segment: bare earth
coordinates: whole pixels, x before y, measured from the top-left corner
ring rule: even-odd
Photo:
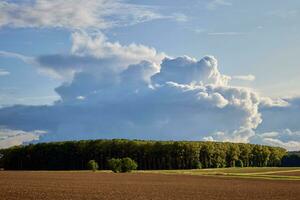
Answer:
[[[83,172],[32,172],[0,171],[0,199],[4,200],[23,199],[21,200],[32,199],[42,200],[57,199],[76,199],[121,200],[125,199],[136,200],[161,199],[166,200],[170,199],[187,200],[195,199],[200,200],[205,199],[216,200],[253,199],[258,200],[262,199],[279,200],[298,200],[300,196],[300,181],[265,180],[230,178],[224,178],[201,176],[181,175],[148,174],[139,173],[123,174]]]

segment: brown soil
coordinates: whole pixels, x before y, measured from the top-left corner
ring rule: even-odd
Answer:
[[[215,200],[233,200],[237,199],[250,200],[254,199],[258,200],[263,199],[277,200],[282,199],[286,200],[299,199],[300,193],[300,181],[285,181],[223,178],[202,176],[180,175],[144,174],[140,173],[124,174],[81,172],[22,172],[2,171],[0,174],[0,200],[6,200],[23,199],[21,200],[34,199],[42,200],[57,199],[61,200],[68,199],[77,200],[81,199],[114,200],[149,200],[161,199],[164,200],[174,199],[183,200],[208,200],[206,199]]]

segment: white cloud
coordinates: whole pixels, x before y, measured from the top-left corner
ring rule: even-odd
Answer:
[[[212,10],[213,10],[220,6],[231,6],[232,4],[230,1],[226,0],[210,0],[210,1],[206,6],[207,9]]]
[[[31,2],[25,1],[21,3],[16,3],[5,1],[0,2],[0,26],[22,27],[39,27],[62,28],[76,29],[81,28],[91,28],[104,29],[116,26],[121,26],[129,24],[134,24],[164,17],[155,12],[153,8],[145,6],[127,3],[120,0],[91,0],[87,1],[83,0],[35,0]]]
[[[70,54],[62,55],[57,54],[40,56],[35,58],[11,52],[0,51],[0,56],[15,58],[19,59],[26,63],[36,66],[38,70],[42,73],[61,80],[69,82],[72,80],[75,74],[83,71],[92,73],[100,77],[109,74],[110,76],[123,70],[130,64],[136,64],[144,60],[146,60],[154,63],[158,66],[163,58],[166,57],[166,54],[157,52],[154,48],[143,45],[133,43],[128,45],[122,45],[118,42],[109,42],[105,36],[100,32],[92,36],[84,31],[79,31],[72,33],[72,46]]]
[[[34,60],[34,58],[22,55],[17,53],[4,51],[0,51],[0,55],[1,57],[16,58],[22,60],[24,62],[32,64]]]
[[[215,141],[213,137],[211,136],[207,136],[209,137],[203,137],[203,140],[206,141]]]
[[[170,81],[182,84],[189,84],[193,83],[198,84],[211,84],[223,86],[227,85],[227,84],[231,77],[221,74],[218,69],[218,63],[216,59],[212,56],[206,56],[198,61],[194,59],[187,56],[183,57],[179,57],[175,59],[170,59],[166,58],[163,62],[161,66],[160,73],[151,77],[153,81],[160,84],[166,82]]]
[[[295,131],[300,130],[300,125],[299,121],[300,117],[300,98],[298,97],[292,97],[294,98],[276,99],[264,98],[261,100],[260,109],[259,109],[262,114],[263,118],[263,123],[257,128],[257,132],[261,133],[268,132],[282,132],[282,130],[289,129],[292,131]]]
[[[260,102],[261,100],[260,106],[263,107],[267,108],[282,107],[288,107],[290,105],[289,102],[283,99],[279,98],[262,97],[261,98]]]
[[[299,151],[300,149],[300,131],[292,131],[289,129],[285,129],[280,131],[267,132],[261,133],[256,135],[253,139],[254,142],[259,142],[267,145],[278,146],[282,147],[290,151]]]
[[[178,22],[184,22],[188,21],[188,18],[185,14],[181,13],[175,13],[171,15],[170,18],[173,19],[174,19]]]
[[[3,148],[7,148],[13,146],[20,145],[24,143],[29,142],[36,140],[38,140],[40,136],[46,133],[47,132],[38,130],[26,132],[27,131],[18,130],[14,130],[1,128],[0,131],[0,149]]]
[[[298,141],[290,141],[284,142],[278,139],[274,138],[263,138],[263,142],[268,145],[277,146],[283,147],[284,148],[290,151],[299,151],[300,149],[300,142]]]
[[[13,130],[26,130],[26,132],[32,132],[36,130],[45,130],[49,131],[38,139],[41,141],[105,138],[172,139],[198,140],[202,138],[208,140],[242,142],[253,142],[264,143],[279,140],[285,143],[298,140],[296,134],[279,134],[279,132],[287,127],[293,131],[300,130],[299,123],[299,114],[300,102],[298,98],[288,99],[273,99],[261,96],[251,88],[239,87],[230,84],[231,77],[220,72],[217,59],[212,56],[206,56],[199,60],[186,56],[171,58],[147,46],[134,44],[122,45],[117,42],[110,42],[103,34],[99,33],[92,36],[85,32],[81,31],[72,34],[72,48],[69,55],[45,55],[34,58],[13,53],[1,52],[2,56],[17,58],[35,65],[37,69],[49,71],[67,81],[55,89],[61,99],[50,106],[13,106],[0,109],[0,124]],[[260,136],[255,133],[266,133]]]
[[[161,60],[165,57],[165,53],[159,53],[153,48],[138,44],[132,43],[128,45],[122,45],[118,42],[108,42],[106,36],[99,32],[93,36],[91,36],[85,32],[81,31],[82,32],[74,32],[72,35],[72,43],[71,54],[79,56],[91,56],[99,59],[110,58],[116,58],[123,61],[127,61],[123,64],[126,65],[136,63],[145,60],[153,62],[160,64]]]
[[[233,76],[232,78],[234,79],[246,81],[254,81],[255,80],[255,76],[251,74],[247,75],[241,75]]]
[[[248,141],[252,130],[256,128],[261,121],[261,117],[258,111],[259,99],[258,95],[250,89],[230,86],[227,81],[231,78],[219,72],[217,59],[212,56],[206,56],[198,61],[189,57],[167,58],[161,61],[165,54],[157,53],[154,49],[139,45],[122,46],[118,43],[109,43],[102,34],[91,37],[85,33],[75,33],[73,37],[73,46],[71,55],[75,60],[60,56],[46,56],[38,58],[39,64],[53,70],[58,73],[64,74],[61,70],[71,69],[76,71],[69,82],[62,85],[55,89],[62,99],[53,106],[41,107],[17,107],[5,108],[0,111],[0,120],[2,124],[13,128],[31,130],[44,129],[49,130],[49,134],[44,135],[41,140],[51,140],[78,139],[104,137],[126,137],[146,139],[199,139],[203,137],[211,138],[209,134],[217,131],[226,133],[223,138],[216,138],[221,140]],[[10,115],[14,115],[14,120],[10,120]]]
[[[167,16],[161,14],[157,12],[158,8],[150,6],[128,3],[123,0],[50,0],[39,0],[25,1],[16,3],[3,0],[5,1],[0,2],[0,26],[7,26],[17,28],[55,28],[78,29],[94,29],[101,30],[114,27],[132,25],[158,19],[170,19],[178,21],[186,21],[187,17],[183,14],[179,13],[174,13]]]
[[[76,99],[81,100],[85,100],[87,98],[84,96],[77,96]]]
[[[207,34],[210,36],[234,36],[243,35],[246,33],[240,32],[211,32]]]
[[[6,70],[0,68],[0,76],[5,76],[10,75],[10,72]]]

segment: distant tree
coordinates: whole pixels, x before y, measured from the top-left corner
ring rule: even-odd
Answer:
[[[97,162],[94,160],[90,160],[87,165],[87,168],[90,170],[94,171],[98,170],[99,167]]]
[[[252,153],[252,166],[263,167],[263,161],[262,154],[263,150],[261,145],[255,145],[252,150],[251,155]]]
[[[227,151],[227,166],[230,167],[235,167],[236,161],[239,160],[240,150],[239,151],[239,146],[236,144],[230,144],[230,146],[228,150]]]
[[[251,145],[247,144],[241,144],[240,146],[239,144],[240,154],[240,159],[243,163],[244,168],[245,167],[249,167],[250,165],[251,152],[252,148],[251,150]]]
[[[281,161],[282,157],[287,153],[285,151],[281,151],[279,148],[275,148],[274,147],[270,148],[270,153],[271,151],[270,158],[268,165],[271,166],[279,166],[281,165]]]
[[[287,167],[300,167],[300,155],[298,154],[289,154],[285,156],[284,156],[282,160],[282,166]]]
[[[0,154],[0,171],[3,167],[3,158],[4,156],[1,152]]]
[[[271,152],[268,147],[264,146],[262,150],[262,159],[263,165],[264,167],[268,166],[268,163],[270,159]]]
[[[121,172],[131,172],[132,170],[136,170],[138,166],[136,162],[130,158],[128,157],[121,159]]]
[[[121,172],[131,172],[132,170],[136,170],[138,166],[136,162],[130,158],[128,157],[120,159],[114,158],[108,160],[108,164],[111,170],[116,173]]]
[[[238,160],[235,162],[235,166],[238,167],[243,167],[244,165],[242,160]]]
[[[219,144],[216,144],[216,146],[214,150],[214,152],[212,156],[212,167],[217,168],[221,168],[226,166],[226,150],[224,146]]]
[[[200,161],[193,161],[192,165],[192,169],[201,169],[202,167],[202,165]]]
[[[200,162],[202,163],[202,167],[205,168],[209,168],[213,167],[212,158],[213,158],[214,148],[213,144],[210,142],[206,142],[208,143],[205,143],[201,146],[200,151]]]
[[[108,159],[108,163],[109,169],[110,169],[114,172],[116,173],[121,172],[122,168],[122,160],[120,159],[113,158],[109,160]]]

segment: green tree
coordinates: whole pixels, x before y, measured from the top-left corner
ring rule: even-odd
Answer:
[[[242,161],[245,167],[251,166],[255,167],[268,166],[280,166],[282,157],[286,155],[286,150],[282,148],[248,144],[241,144],[210,142],[168,141],[152,141],[130,140],[118,139],[116,140],[95,140],[60,142],[56,142],[33,144],[22,146],[17,146],[5,149],[0,149],[0,153],[4,155],[0,162],[4,169],[11,170],[81,170],[86,169],[88,161],[93,160],[99,164],[99,169],[112,169],[107,161],[113,158],[120,158],[129,157],[138,163],[138,168],[143,170],[160,169],[188,169],[199,168],[199,162],[205,168],[233,166],[238,166],[237,162]],[[288,161],[288,157],[284,157],[285,165]],[[121,171],[121,168],[117,166],[116,171]]]
[[[204,168],[208,168],[213,167],[212,159],[213,157],[214,147],[212,143],[210,142],[206,142],[208,143],[204,143],[201,147],[200,152],[200,162],[202,163],[202,167]]]
[[[273,148],[270,148],[271,153],[270,156],[270,160],[268,165],[271,166],[280,166],[281,164],[282,157],[286,154],[286,150],[285,149],[277,148],[271,147]]]
[[[131,172],[132,170],[136,170],[138,166],[136,162],[130,158],[128,157],[120,159],[118,158],[113,158],[109,160],[108,159],[108,164],[111,170],[116,173],[121,172]]]
[[[121,172],[131,172],[132,170],[136,170],[138,166],[136,162],[130,158],[128,157],[121,159]]]
[[[244,165],[242,160],[238,160],[235,162],[235,166],[238,167],[243,167]]]
[[[236,144],[228,144],[230,145],[228,150],[227,151],[227,166],[230,167],[235,167],[235,163],[238,159],[239,161],[240,149],[239,151],[239,146]]]
[[[251,145],[247,144],[240,144],[239,146],[240,152],[240,156],[239,156],[241,161],[243,162],[243,166],[245,167],[249,167],[250,165],[251,152],[252,148],[251,150]]]
[[[98,170],[99,167],[97,162],[94,160],[90,160],[87,164],[87,169],[94,171]]]
[[[262,150],[262,162],[264,167],[268,166],[268,163],[270,159],[271,152],[268,147],[264,146]]]
[[[122,168],[122,160],[120,159],[113,158],[109,160],[108,159],[108,163],[109,169],[110,169],[114,172],[116,173],[121,172]]]

